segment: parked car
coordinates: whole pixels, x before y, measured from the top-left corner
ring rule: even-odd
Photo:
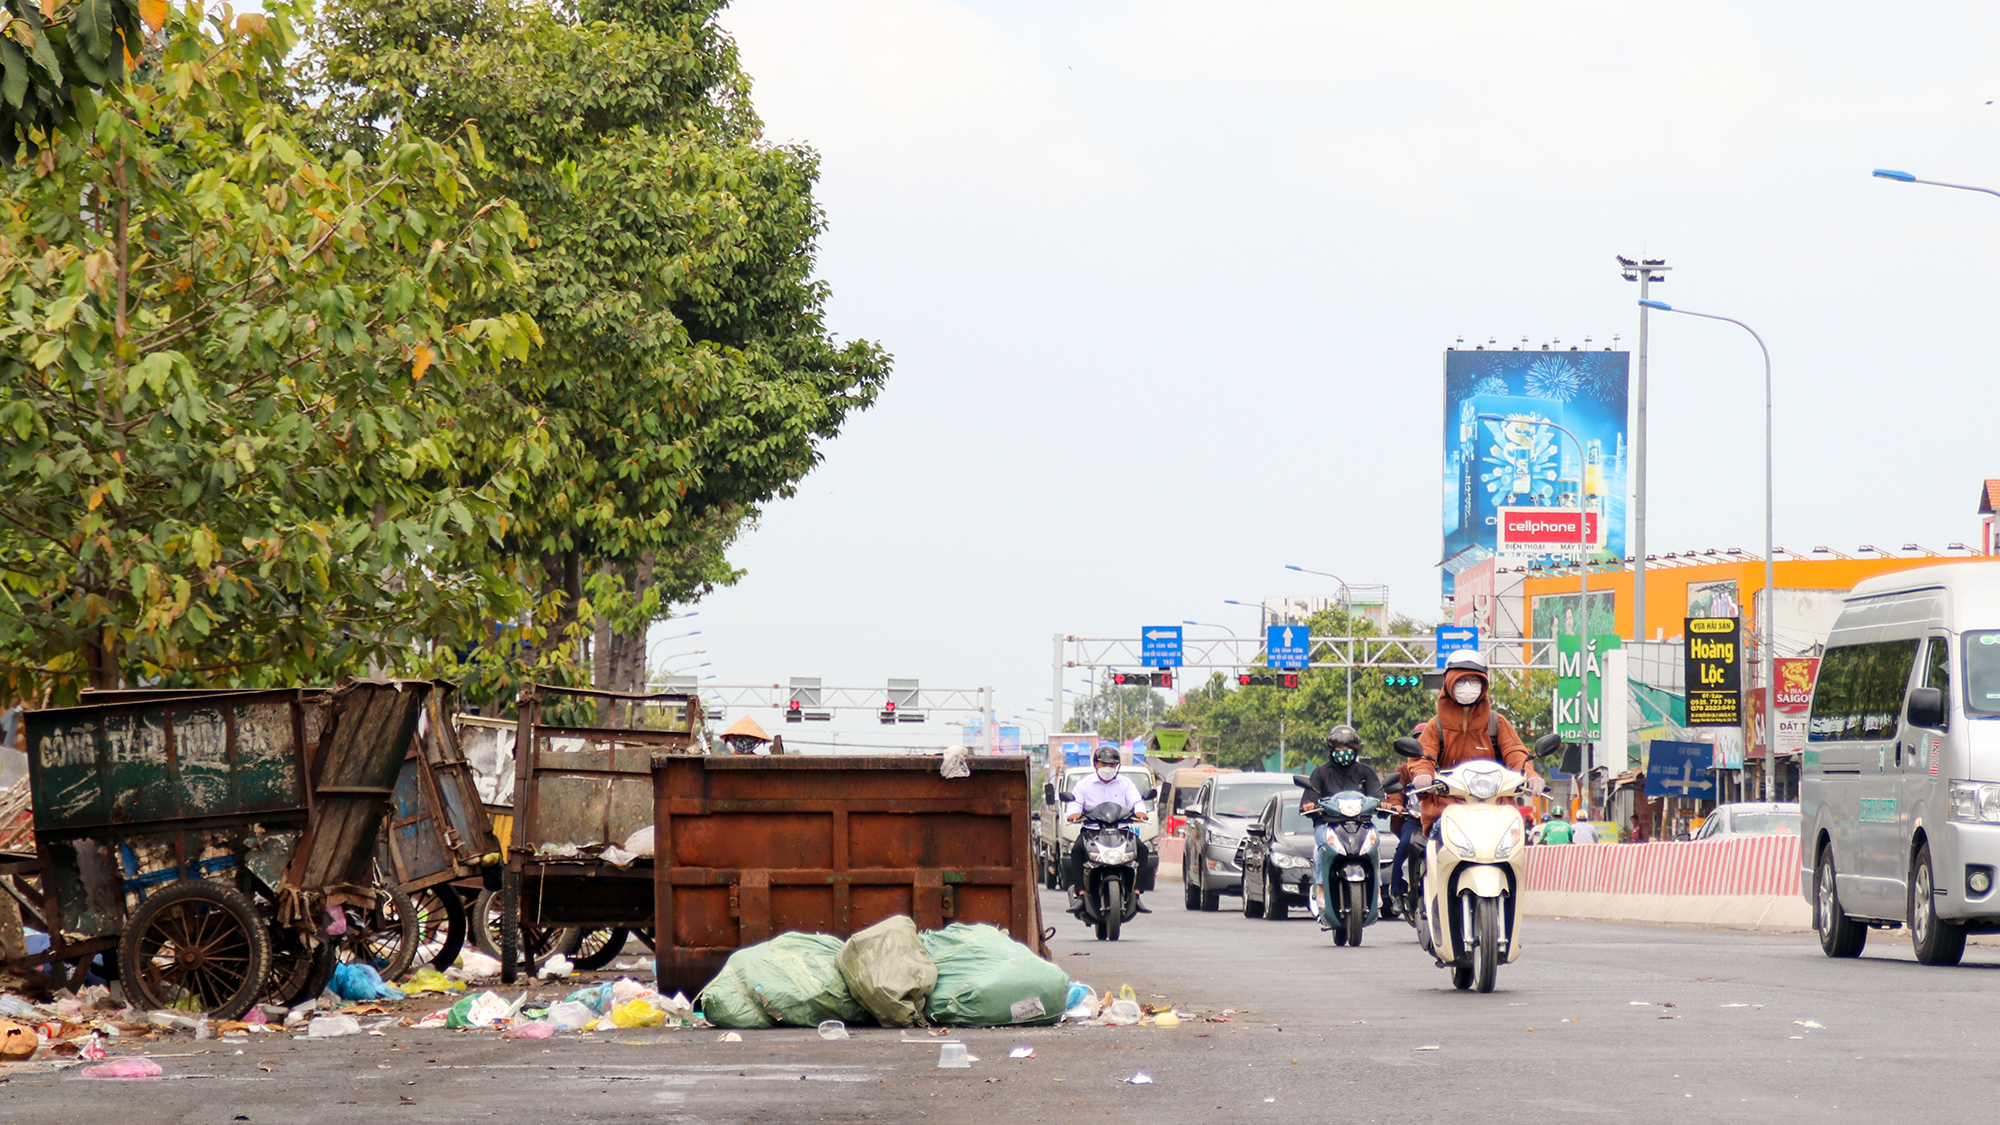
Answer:
[[[1281,796],[1296,802],[1296,788],[1289,774],[1258,772],[1219,774],[1204,781],[1194,800],[1186,808],[1187,829],[1183,863],[1183,884],[1187,910],[1217,911],[1221,894],[1241,894],[1242,873],[1236,862],[1236,850],[1247,826],[1261,814],[1272,796]]]
[[[1175,769],[1163,780],[1157,805],[1160,812],[1160,831],[1162,835],[1178,836],[1183,834],[1186,826],[1186,810],[1193,802],[1203,783],[1211,777],[1221,774],[1241,772],[1227,767],[1198,766]]]
[[[1312,820],[1299,810],[1299,801],[1282,792],[1271,797],[1259,817],[1247,826],[1234,859],[1242,877],[1243,915],[1274,920],[1286,919],[1291,904],[1305,904],[1311,882],[1315,843]]]
[[[1708,816],[1691,838],[1697,840],[1770,835],[1800,836],[1803,822],[1800,804],[1796,803],[1745,802],[1720,805]]]

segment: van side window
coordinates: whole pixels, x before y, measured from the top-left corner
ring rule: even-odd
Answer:
[[[1909,675],[1917,655],[1919,640],[1913,639],[1827,648],[1822,660],[1809,719],[1808,741],[1875,740],[1895,737]]]
[[[1949,653],[1947,638],[1942,637],[1931,637],[1927,644],[1922,684],[1939,690],[1946,704],[1945,710],[1946,718],[1944,729],[1948,729],[1951,693]]]
[[[1963,651],[1963,669],[1965,685],[1964,702],[1968,712],[1991,715],[2000,713],[2000,630],[1966,631],[1960,634],[1960,644]]]

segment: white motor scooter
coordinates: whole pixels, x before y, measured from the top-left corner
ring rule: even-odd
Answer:
[[[1461,799],[1442,812],[1435,836],[1426,838],[1423,891],[1416,926],[1420,943],[1442,967],[1451,968],[1454,987],[1487,993],[1494,988],[1499,964],[1518,960],[1522,950],[1519,903],[1525,882],[1526,828],[1518,807],[1500,801],[1520,793],[1528,777],[1491,760],[1473,760],[1437,774],[1432,793]],[[1421,757],[1421,747],[1414,739],[1398,739],[1395,748],[1406,756]],[[1536,748],[1538,755],[1556,746],[1555,736],[1547,735]]]

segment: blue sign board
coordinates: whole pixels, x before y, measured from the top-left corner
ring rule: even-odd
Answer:
[[[1435,664],[1440,670],[1444,667],[1450,655],[1464,649],[1478,650],[1479,644],[1479,635],[1477,627],[1438,626],[1435,631],[1436,643]]]
[[[1273,668],[1302,669],[1308,665],[1310,654],[1310,631],[1307,626],[1300,624],[1271,625],[1267,628],[1266,665]]]
[[[1682,797],[1700,800],[1714,800],[1716,795],[1711,770],[1714,748],[1711,744],[1667,741],[1649,741],[1646,791],[1648,796]]]
[[[1142,663],[1148,667],[1162,669],[1180,667],[1183,655],[1183,634],[1181,625],[1171,626],[1150,626],[1142,628]]]

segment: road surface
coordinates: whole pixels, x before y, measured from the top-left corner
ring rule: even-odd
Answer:
[[[289,1122],[620,1122],[871,1121],[1344,1122],[1757,1121],[1990,1121],[2000,1030],[2000,951],[1975,947],[1955,970],[1916,966],[1901,935],[1877,933],[1862,960],[1829,962],[1811,937],[1531,919],[1525,961],[1503,968],[1495,994],[1456,993],[1397,921],[1371,927],[1361,949],[1336,948],[1314,923],[1184,912],[1176,895],[1160,894],[1117,944],[1094,941],[1046,895],[1058,961],[1095,988],[1128,984],[1150,1005],[1172,1001],[1188,1016],[1182,1027],[1005,1029],[962,1034],[978,1063],[966,1070],[936,1070],[937,1045],[919,1033],[857,1028],[848,1042],[826,1042],[805,1029],[743,1033],[743,1043],[718,1043],[716,1031],[625,1031],[533,1043],[478,1033],[409,1030],[316,1043],[271,1036],[247,1048],[172,1037],[152,1046],[170,1080],[131,1084],[0,1072],[0,1101],[10,1122]],[[1034,1059],[1008,1059],[1015,1044],[1034,1047]],[[1124,1081],[1145,1071],[1149,1086]]]

